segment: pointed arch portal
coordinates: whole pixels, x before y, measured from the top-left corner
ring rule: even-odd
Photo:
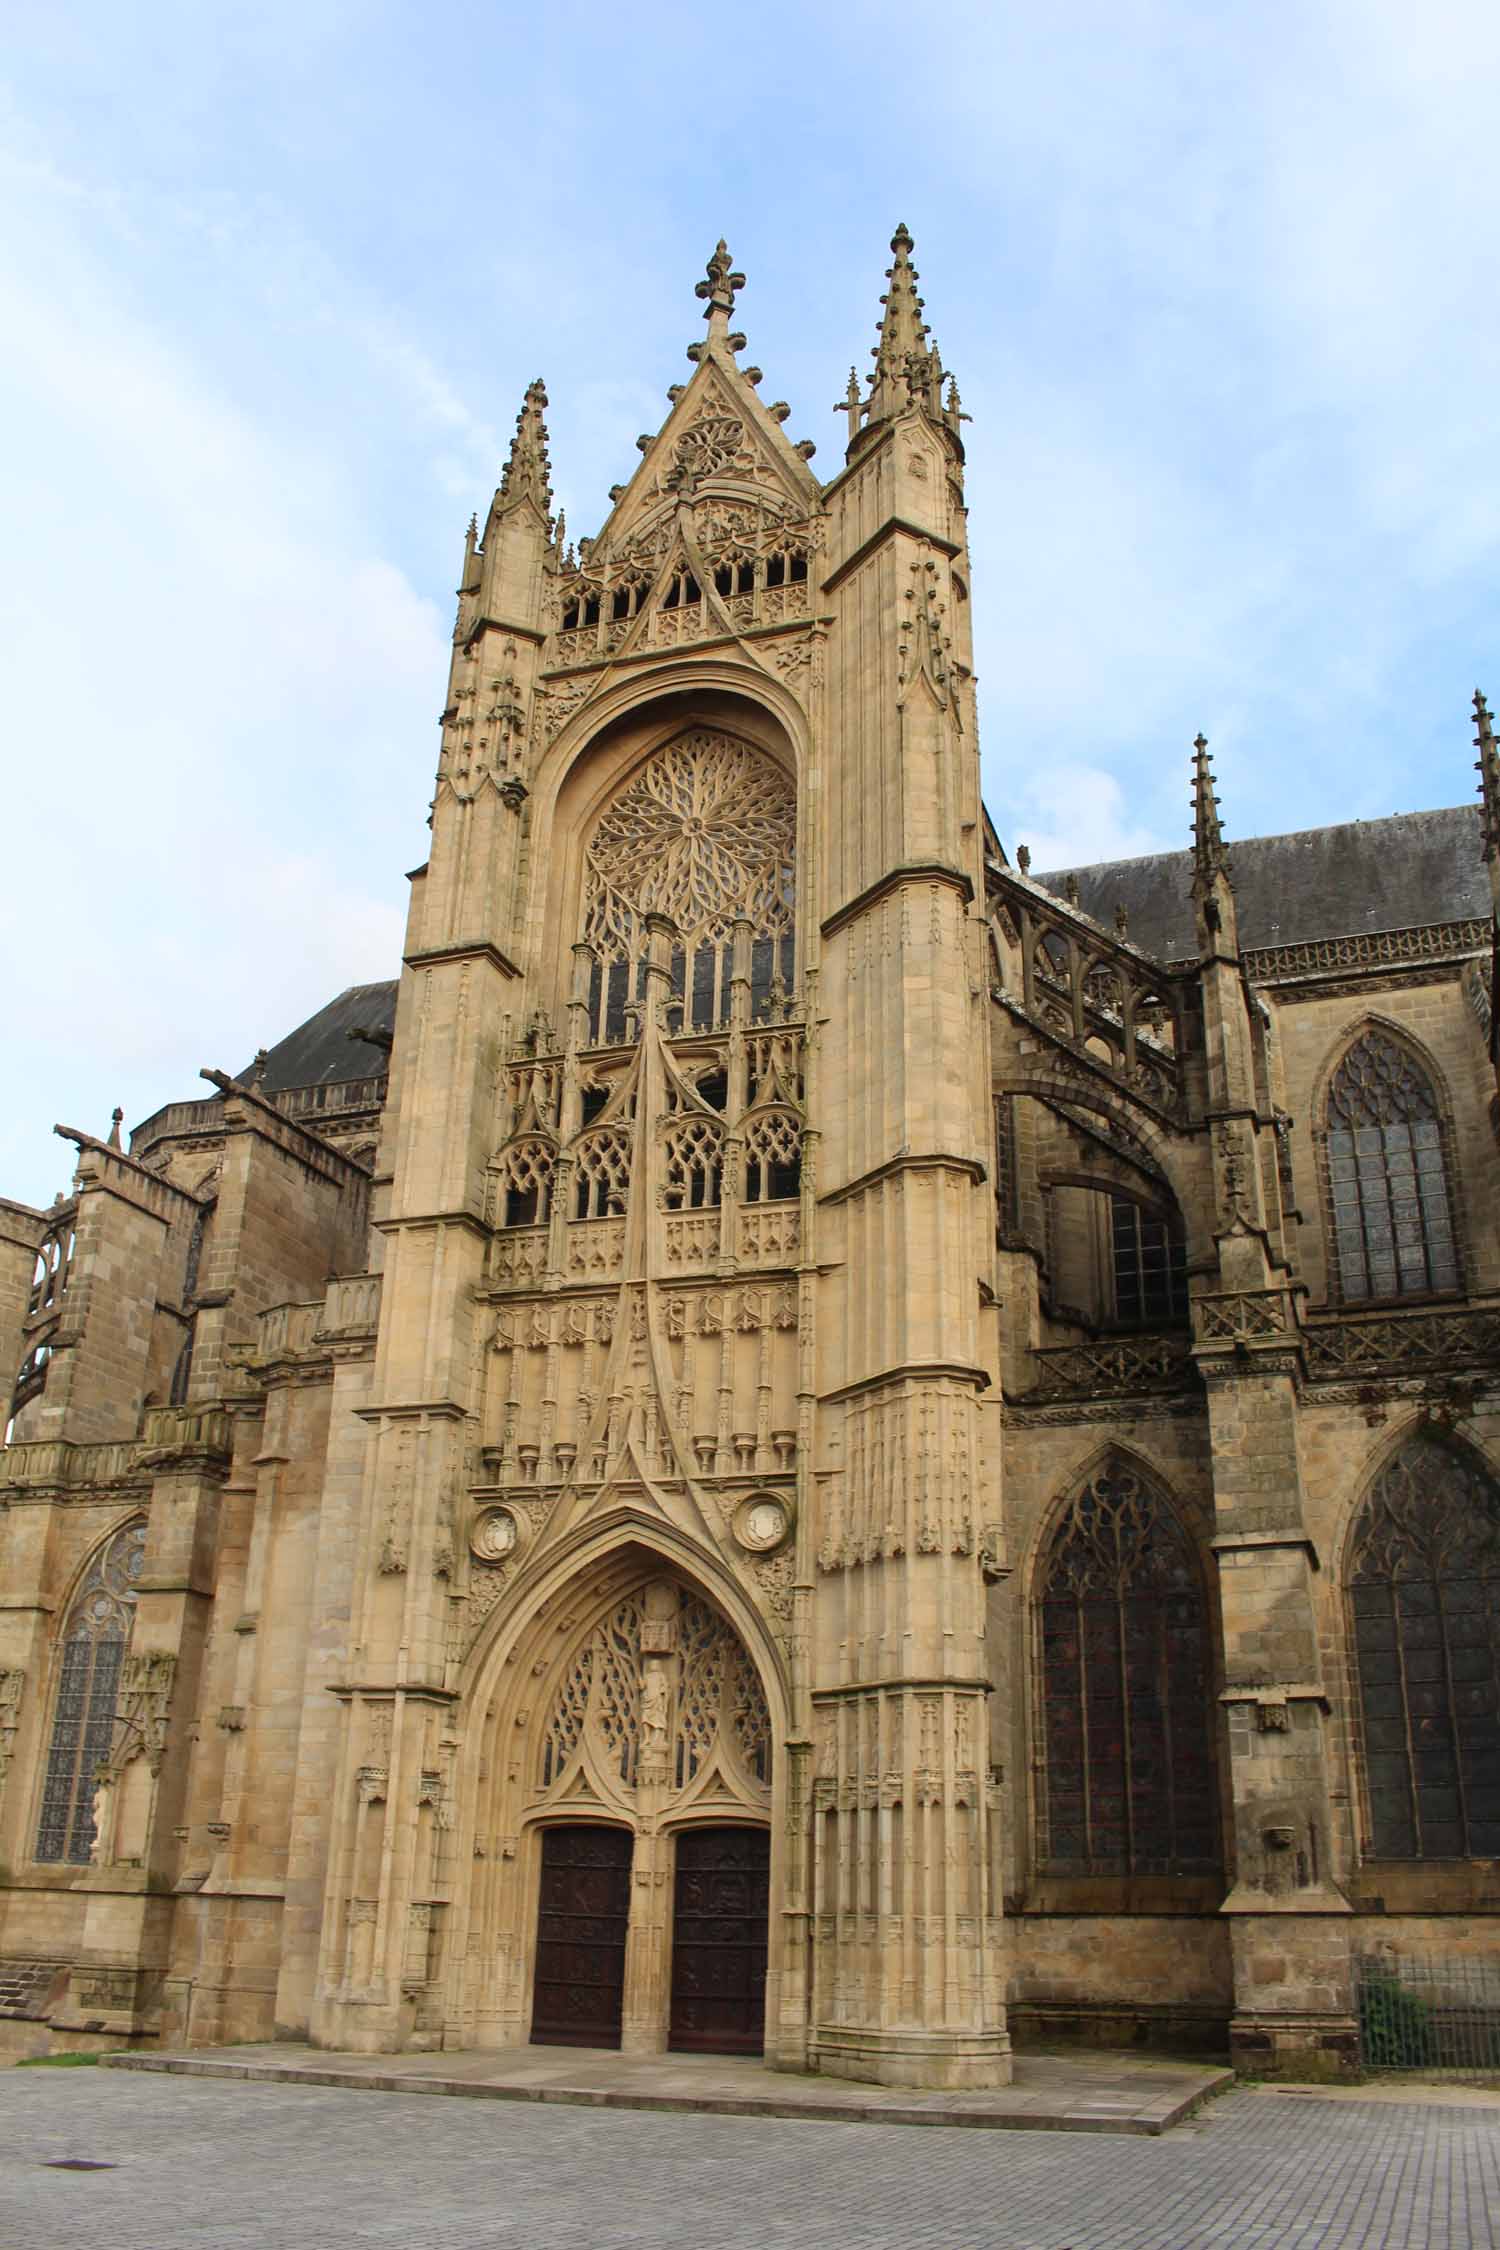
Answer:
[[[540,1612],[505,1669],[518,1688],[493,1703],[490,1772],[500,1774],[494,1811],[515,1842],[502,1845],[503,1873],[486,1911],[514,2034],[534,2041],[655,2051],[669,2045],[713,2052],[760,2052],[764,2042],[769,1917],[773,1719],[756,1662],[731,1622],[706,1594],[644,1550],[612,1557],[586,1582]]]

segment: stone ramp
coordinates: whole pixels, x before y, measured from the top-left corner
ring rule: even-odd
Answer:
[[[925,2091],[872,2086],[832,2077],[776,2072],[753,2060],[675,2055],[636,2057],[603,2050],[524,2046],[490,2051],[365,2056],[280,2044],[103,2055],[103,2067],[234,2080],[622,2109],[833,2121],[1145,2135],[1158,2135],[1185,2118],[1204,2100],[1235,2082],[1225,2067],[1109,2054],[1017,2055],[1012,2085],[988,2091]]]

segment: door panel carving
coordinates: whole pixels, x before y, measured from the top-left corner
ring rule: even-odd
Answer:
[[[717,1827],[685,1830],[678,1836],[673,1943],[670,2044],[674,2050],[726,2053],[759,2053],[763,2050],[769,1896],[769,1832],[763,1828]]]
[[[600,1825],[578,1824],[548,1828],[543,1835],[532,2032],[533,2043],[613,2047],[620,2046],[626,1939],[633,1840],[626,1830]]]

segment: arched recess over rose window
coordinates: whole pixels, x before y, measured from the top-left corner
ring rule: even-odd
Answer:
[[[629,1013],[641,999],[648,913],[670,916],[681,941],[672,959],[672,987],[682,1005],[682,1029],[705,1032],[728,1024],[735,918],[743,912],[750,924],[750,1016],[763,1019],[791,993],[795,963],[795,791],[791,779],[773,758],[731,734],[697,727],[659,748],[626,779],[599,817],[586,851],[581,939],[594,953],[589,1005],[589,1037],[593,1044],[620,1044],[638,1027]]]

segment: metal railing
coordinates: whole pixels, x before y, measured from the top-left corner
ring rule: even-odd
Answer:
[[[1362,2068],[1369,2075],[1422,2074],[1455,2082],[1500,2083],[1500,1958],[1375,1954],[1356,1959],[1356,1983]]]

